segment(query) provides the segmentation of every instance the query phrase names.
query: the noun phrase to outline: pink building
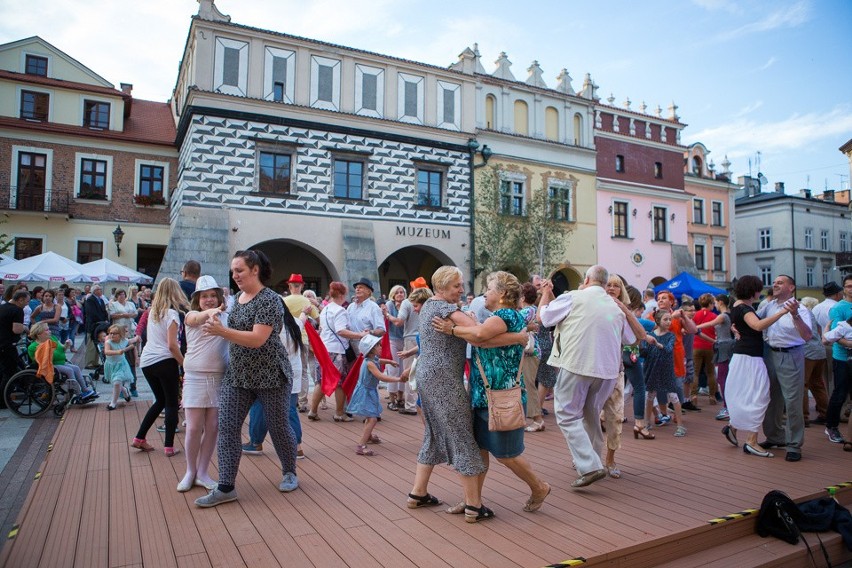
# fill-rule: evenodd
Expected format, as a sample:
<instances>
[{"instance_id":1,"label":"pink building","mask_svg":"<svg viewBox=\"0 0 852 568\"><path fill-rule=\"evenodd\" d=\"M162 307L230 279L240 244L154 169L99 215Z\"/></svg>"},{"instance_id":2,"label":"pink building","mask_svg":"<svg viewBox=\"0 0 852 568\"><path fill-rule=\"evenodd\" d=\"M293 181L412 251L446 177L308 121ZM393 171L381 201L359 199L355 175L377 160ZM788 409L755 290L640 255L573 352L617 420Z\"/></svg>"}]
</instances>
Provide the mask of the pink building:
<instances>
[{"instance_id":1,"label":"pink building","mask_svg":"<svg viewBox=\"0 0 852 568\"><path fill-rule=\"evenodd\" d=\"M680 132L686 125L679 121L674 104L669 107L669 117L663 118L659 106L655 116L645 113L646 106L642 104L639 112L631 110L629 98L621 109L613 106L614 98L610 96L608 105L598 104L595 111L595 143L597 151L597 170L596 191L598 228L597 237L598 262L640 290L660 283L685 270L694 271L693 256L688 247L687 227L690 198L684 191L683 159L686 148L680 144Z\"/></svg>"}]
</instances>

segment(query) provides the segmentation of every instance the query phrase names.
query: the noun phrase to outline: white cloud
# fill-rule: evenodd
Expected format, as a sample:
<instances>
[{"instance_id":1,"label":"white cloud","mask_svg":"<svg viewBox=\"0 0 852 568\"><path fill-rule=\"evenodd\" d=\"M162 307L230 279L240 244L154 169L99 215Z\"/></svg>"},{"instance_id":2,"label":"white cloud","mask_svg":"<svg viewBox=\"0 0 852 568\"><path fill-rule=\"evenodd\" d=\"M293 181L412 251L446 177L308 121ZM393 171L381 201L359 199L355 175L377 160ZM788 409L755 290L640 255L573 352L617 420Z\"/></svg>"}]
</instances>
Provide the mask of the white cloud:
<instances>
[{"instance_id":1,"label":"white cloud","mask_svg":"<svg viewBox=\"0 0 852 568\"><path fill-rule=\"evenodd\" d=\"M777 58L773 56L771 56L767 62L757 70L759 71L763 71L769 68L777 62Z\"/></svg>"},{"instance_id":2,"label":"white cloud","mask_svg":"<svg viewBox=\"0 0 852 568\"><path fill-rule=\"evenodd\" d=\"M763 100L759 100L744 107L733 116L737 117L741 117L751 113L763 106Z\"/></svg>"},{"instance_id":3,"label":"white cloud","mask_svg":"<svg viewBox=\"0 0 852 568\"><path fill-rule=\"evenodd\" d=\"M842 104L827 112L821 113L795 114L783 120L772 122L761 122L737 117L734 121L703 130L687 136L692 142L700 141L720 155L727 154L730 159L755 155L756 150L768 155L803 151L816 143L828 139L847 139L852 127L852 104Z\"/></svg>"},{"instance_id":4,"label":"white cloud","mask_svg":"<svg viewBox=\"0 0 852 568\"><path fill-rule=\"evenodd\" d=\"M806 22L810 19L810 4L806 0L802 0L789 7L784 7L777 10L758 20L723 33L717 36L717 40L725 41L737 38L742 36L784 28L791 28L796 27Z\"/></svg>"}]
</instances>

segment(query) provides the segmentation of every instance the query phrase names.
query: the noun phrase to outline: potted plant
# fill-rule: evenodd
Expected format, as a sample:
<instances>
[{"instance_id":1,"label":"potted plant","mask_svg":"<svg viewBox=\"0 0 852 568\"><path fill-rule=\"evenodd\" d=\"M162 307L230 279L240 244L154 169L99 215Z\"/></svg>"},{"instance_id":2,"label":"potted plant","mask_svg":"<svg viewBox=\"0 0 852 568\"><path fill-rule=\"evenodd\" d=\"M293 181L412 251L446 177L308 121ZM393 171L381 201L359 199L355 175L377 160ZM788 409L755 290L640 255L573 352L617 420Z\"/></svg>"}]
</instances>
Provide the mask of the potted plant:
<instances>
[{"instance_id":1,"label":"potted plant","mask_svg":"<svg viewBox=\"0 0 852 568\"><path fill-rule=\"evenodd\" d=\"M165 200L162 196L158 196L144 195L139 194L134 196L135 203L142 206L147 207L158 205L165 205Z\"/></svg>"}]
</instances>

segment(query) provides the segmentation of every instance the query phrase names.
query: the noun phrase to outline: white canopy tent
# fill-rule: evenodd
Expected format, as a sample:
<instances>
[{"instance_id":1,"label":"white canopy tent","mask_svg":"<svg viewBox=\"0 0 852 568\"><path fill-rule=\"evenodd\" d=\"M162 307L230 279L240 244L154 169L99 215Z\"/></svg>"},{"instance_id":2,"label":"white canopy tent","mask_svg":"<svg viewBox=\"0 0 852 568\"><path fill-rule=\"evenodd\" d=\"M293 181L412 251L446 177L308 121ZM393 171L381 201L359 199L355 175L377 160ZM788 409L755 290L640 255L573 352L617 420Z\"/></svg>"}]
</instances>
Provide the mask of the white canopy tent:
<instances>
[{"instance_id":1,"label":"white canopy tent","mask_svg":"<svg viewBox=\"0 0 852 568\"><path fill-rule=\"evenodd\" d=\"M131 269L107 258L94 261L81 265L84 273L94 282L100 283L105 282L115 282L140 284L149 284L153 283L153 278L145 274Z\"/></svg>"},{"instance_id":2,"label":"white canopy tent","mask_svg":"<svg viewBox=\"0 0 852 568\"><path fill-rule=\"evenodd\" d=\"M45 253L9 263L0 266L0 278L10 281L43 282L56 283L69 282L91 282L91 278L84 273L82 265L50 251Z\"/></svg>"}]
</instances>

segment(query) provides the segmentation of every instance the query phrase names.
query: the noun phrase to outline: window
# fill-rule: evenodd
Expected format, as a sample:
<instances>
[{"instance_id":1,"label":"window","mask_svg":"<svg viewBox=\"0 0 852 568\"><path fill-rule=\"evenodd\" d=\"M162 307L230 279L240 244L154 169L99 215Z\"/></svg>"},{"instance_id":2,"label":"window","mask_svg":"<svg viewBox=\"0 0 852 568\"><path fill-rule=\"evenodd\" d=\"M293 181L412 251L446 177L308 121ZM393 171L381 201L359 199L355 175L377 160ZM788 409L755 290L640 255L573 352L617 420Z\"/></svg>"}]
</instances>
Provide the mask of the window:
<instances>
[{"instance_id":1,"label":"window","mask_svg":"<svg viewBox=\"0 0 852 568\"><path fill-rule=\"evenodd\" d=\"M264 99L293 104L294 93L295 52L266 46L265 50L264 73Z\"/></svg>"},{"instance_id":2,"label":"window","mask_svg":"<svg viewBox=\"0 0 852 568\"><path fill-rule=\"evenodd\" d=\"M418 124L423 124L424 94L424 87L425 81L423 77L402 73L398 73L398 116L400 121Z\"/></svg>"},{"instance_id":3,"label":"window","mask_svg":"<svg viewBox=\"0 0 852 568\"><path fill-rule=\"evenodd\" d=\"M845 231L839 231L839 246L840 252L849 252L849 233Z\"/></svg>"},{"instance_id":4,"label":"window","mask_svg":"<svg viewBox=\"0 0 852 568\"><path fill-rule=\"evenodd\" d=\"M692 172L694 175L701 176L703 169L703 163L701 158L695 155L692 160Z\"/></svg>"},{"instance_id":5,"label":"window","mask_svg":"<svg viewBox=\"0 0 852 568\"><path fill-rule=\"evenodd\" d=\"M723 206L722 202L717 201L713 201L711 204L711 225L719 227L723 226Z\"/></svg>"},{"instance_id":6,"label":"window","mask_svg":"<svg viewBox=\"0 0 852 568\"><path fill-rule=\"evenodd\" d=\"M15 237L14 254L14 259L19 260L42 254L43 250L43 241L41 238L19 237Z\"/></svg>"},{"instance_id":7,"label":"window","mask_svg":"<svg viewBox=\"0 0 852 568\"><path fill-rule=\"evenodd\" d=\"M507 180L501 180L501 213L505 215L524 216L524 183L519 181Z\"/></svg>"},{"instance_id":8,"label":"window","mask_svg":"<svg viewBox=\"0 0 852 568\"><path fill-rule=\"evenodd\" d=\"M460 129L461 91L460 85L441 81L437 81L437 102L438 126L442 128L447 128L456 130Z\"/></svg>"},{"instance_id":9,"label":"window","mask_svg":"<svg viewBox=\"0 0 852 568\"><path fill-rule=\"evenodd\" d=\"M260 151L258 157L258 191L262 193L285 194L290 193L291 185L291 164L292 158L290 154L285 154Z\"/></svg>"},{"instance_id":10,"label":"window","mask_svg":"<svg viewBox=\"0 0 852 568\"><path fill-rule=\"evenodd\" d=\"M139 188L138 195L145 196L160 200L164 200L164 178L165 168L161 166L142 164L139 170Z\"/></svg>"},{"instance_id":11,"label":"window","mask_svg":"<svg viewBox=\"0 0 852 568\"><path fill-rule=\"evenodd\" d=\"M654 241L667 241L667 221L666 219L667 211L665 207L653 207L653 219Z\"/></svg>"},{"instance_id":12,"label":"window","mask_svg":"<svg viewBox=\"0 0 852 568\"><path fill-rule=\"evenodd\" d=\"M356 64L355 71L355 105L356 113L358 114L380 118L384 117L384 71L383 69Z\"/></svg>"},{"instance_id":13,"label":"window","mask_svg":"<svg viewBox=\"0 0 852 568\"><path fill-rule=\"evenodd\" d=\"M658 179L662 179L663 177L663 169L662 162L655 162L654 165L654 177Z\"/></svg>"},{"instance_id":14,"label":"window","mask_svg":"<svg viewBox=\"0 0 852 568\"><path fill-rule=\"evenodd\" d=\"M48 69L48 59L44 57L27 54L25 60L25 73L28 74L37 75L46 77Z\"/></svg>"},{"instance_id":15,"label":"window","mask_svg":"<svg viewBox=\"0 0 852 568\"><path fill-rule=\"evenodd\" d=\"M572 185L565 183L557 183L551 182L548 189L550 216L552 219L562 221L572 221L571 210L571 201Z\"/></svg>"},{"instance_id":16,"label":"window","mask_svg":"<svg viewBox=\"0 0 852 568\"><path fill-rule=\"evenodd\" d=\"M249 44L246 42L217 37L215 45L214 86L214 91L237 96L247 96L247 81ZM270 81L267 91L268 93L272 90Z\"/></svg>"},{"instance_id":17,"label":"window","mask_svg":"<svg viewBox=\"0 0 852 568\"><path fill-rule=\"evenodd\" d=\"M713 271L724 271L724 246L713 246Z\"/></svg>"},{"instance_id":18,"label":"window","mask_svg":"<svg viewBox=\"0 0 852 568\"><path fill-rule=\"evenodd\" d=\"M485 127L488 129L495 129L495 115L496 99L494 95L488 94L485 99L485 115L486 123Z\"/></svg>"},{"instance_id":19,"label":"window","mask_svg":"<svg viewBox=\"0 0 852 568\"><path fill-rule=\"evenodd\" d=\"M103 257L103 242L97 241L78 241L77 246L77 258L76 262L82 264L102 259Z\"/></svg>"},{"instance_id":20,"label":"window","mask_svg":"<svg viewBox=\"0 0 852 568\"><path fill-rule=\"evenodd\" d=\"M50 95L46 93L27 91L21 91L20 118L41 121L47 121L49 114Z\"/></svg>"},{"instance_id":21,"label":"window","mask_svg":"<svg viewBox=\"0 0 852 568\"><path fill-rule=\"evenodd\" d=\"M759 250L771 250L771 228L765 228L763 229L759 229Z\"/></svg>"},{"instance_id":22,"label":"window","mask_svg":"<svg viewBox=\"0 0 852 568\"><path fill-rule=\"evenodd\" d=\"M443 177L442 172L422 169L417 169L417 184L418 192L417 205L424 206L439 208L443 203L442 199Z\"/></svg>"},{"instance_id":23,"label":"window","mask_svg":"<svg viewBox=\"0 0 852 568\"><path fill-rule=\"evenodd\" d=\"M105 102L85 100L84 103L84 109L83 126L91 128L105 129L109 129L110 111L110 104Z\"/></svg>"},{"instance_id":24,"label":"window","mask_svg":"<svg viewBox=\"0 0 852 568\"><path fill-rule=\"evenodd\" d=\"M814 249L813 228L805 228L804 233L804 248L810 250Z\"/></svg>"},{"instance_id":25,"label":"window","mask_svg":"<svg viewBox=\"0 0 852 568\"><path fill-rule=\"evenodd\" d=\"M825 266L823 266L822 271L822 283L823 285L827 284L830 280L829 274L830 272L830 268Z\"/></svg>"},{"instance_id":26,"label":"window","mask_svg":"<svg viewBox=\"0 0 852 568\"><path fill-rule=\"evenodd\" d=\"M705 224L704 215L704 199L693 199L693 224Z\"/></svg>"},{"instance_id":27,"label":"window","mask_svg":"<svg viewBox=\"0 0 852 568\"><path fill-rule=\"evenodd\" d=\"M829 230L821 230L820 237L821 241L820 247L822 251L828 251L830 247L829 238Z\"/></svg>"},{"instance_id":28,"label":"window","mask_svg":"<svg viewBox=\"0 0 852 568\"><path fill-rule=\"evenodd\" d=\"M624 155L616 155L615 160L615 171L621 173L625 171Z\"/></svg>"},{"instance_id":29,"label":"window","mask_svg":"<svg viewBox=\"0 0 852 568\"><path fill-rule=\"evenodd\" d=\"M14 199L14 208L19 210L44 211L45 205L49 204L47 185L48 180L50 180L52 151L47 149L42 153L32 152L13 147L13 165L17 167L17 171L13 170L12 177L17 183L17 190L12 192Z\"/></svg>"},{"instance_id":30,"label":"window","mask_svg":"<svg viewBox=\"0 0 852 568\"><path fill-rule=\"evenodd\" d=\"M696 269L701 270L705 270L705 246L700 244L694 244L694 251L695 263Z\"/></svg>"},{"instance_id":31,"label":"window","mask_svg":"<svg viewBox=\"0 0 852 568\"><path fill-rule=\"evenodd\" d=\"M806 286L810 287L814 287L814 266L806 266Z\"/></svg>"},{"instance_id":32,"label":"window","mask_svg":"<svg viewBox=\"0 0 852 568\"><path fill-rule=\"evenodd\" d=\"M545 136L547 140L556 141L559 139L559 113L556 108L549 106L545 110Z\"/></svg>"},{"instance_id":33,"label":"window","mask_svg":"<svg viewBox=\"0 0 852 568\"><path fill-rule=\"evenodd\" d=\"M760 270L760 274L761 280L764 286L771 286L773 281L771 267L761 266L759 270Z\"/></svg>"},{"instance_id":34,"label":"window","mask_svg":"<svg viewBox=\"0 0 852 568\"><path fill-rule=\"evenodd\" d=\"M578 146L582 146L584 142L583 131L583 118L581 114L577 113L573 117L574 139L574 144Z\"/></svg>"},{"instance_id":35,"label":"window","mask_svg":"<svg viewBox=\"0 0 852 568\"><path fill-rule=\"evenodd\" d=\"M334 159L334 174L333 178L334 192L335 197L350 199L363 199L363 190L364 162L341 159Z\"/></svg>"},{"instance_id":36,"label":"window","mask_svg":"<svg viewBox=\"0 0 852 568\"><path fill-rule=\"evenodd\" d=\"M514 129L516 134L527 136L529 133L529 112L527 103L522 100L516 100L514 103Z\"/></svg>"},{"instance_id":37,"label":"window","mask_svg":"<svg viewBox=\"0 0 852 568\"><path fill-rule=\"evenodd\" d=\"M107 161L85 158L81 158L80 165L79 190L77 197L81 199L86 199L107 200Z\"/></svg>"},{"instance_id":38,"label":"window","mask_svg":"<svg viewBox=\"0 0 852 568\"><path fill-rule=\"evenodd\" d=\"M628 202L616 201L613 204L613 236L626 238L629 237L628 214Z\"/></svg>"}]
</instances>

